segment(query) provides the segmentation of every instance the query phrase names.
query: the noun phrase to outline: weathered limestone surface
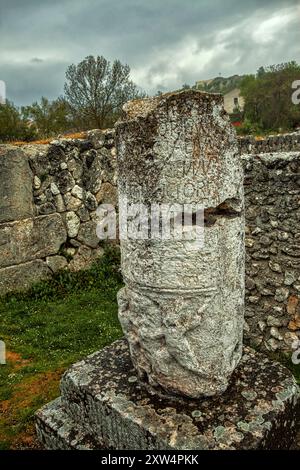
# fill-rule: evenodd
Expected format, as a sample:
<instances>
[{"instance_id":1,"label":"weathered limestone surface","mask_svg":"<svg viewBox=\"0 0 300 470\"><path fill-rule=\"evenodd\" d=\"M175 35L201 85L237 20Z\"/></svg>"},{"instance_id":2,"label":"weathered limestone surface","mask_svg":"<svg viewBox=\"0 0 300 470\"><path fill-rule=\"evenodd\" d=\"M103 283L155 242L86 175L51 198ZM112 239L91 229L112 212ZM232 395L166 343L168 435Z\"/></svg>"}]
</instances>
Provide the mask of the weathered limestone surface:
<instances>
[{"instance_id":1,"label":"weathered limestone surface","mask_svg":"<svg viewBox=\"0 0 300 470\"><path fill-rule=\"evenodd\" d=\"M0 145L0 223L21 219L32 217L33 213L32 178L32 174L29 165L28 160L24 154L24 152L16 147Z\"/></svg>"},{"instance_id":2,"label":"weathered limestone surface","mask_svg":"<svg viewBox=\"0 0 300 470\"><path fill-rule=\"evenodd\" d=\"M187 91L139 101L134 101L126 105L124 119L116 126L116 137L118 168L119 203L127 199L128 203L140 203L201 204L205 210L205 237L204 248L196 249L193 241L181 240L121 240L122 269L126 286L119 294L119 318L128 341L134 364L141 378L148 381L151 387L161 386L169 392L194 397L215 395L223 392L228 384L229 377L241 358L244 303L244 240L243 173L235 133L223 108L223 100L221 96L192 91Z\"/></svg>"},{"instance_id":3,"label":"weathered limestone surface","mask_svg":"<svg viewBox=\"0 0 300 470\"><path fill-rule=\"evenodd\" d=\"M0 295L3 295L11 291L15 290L20 291L29 289L33 284L45 279L51 277L52 272L45 262L41 260L36 260L13 266L7 267L0 270Z\"/></svg>"},{"instance_id":4,"label":"weathered limestone surface","mask_svg":"<svg viewBox=\"0 0 300 470\"><path fill-rule=\"evenodd\" d=\"M66 242L66 230L62 219L59 214L52 214L50 215L37 217L4 224L0 224L0 266L1 268L26 262L35 259L39 259L57 253L62 243Z\"/></svg>"},{"instance_id":5,"label":"weathered limestone surface","mask_svg":"<svg viewBox=\"0 0 300 470\"><path fill-rule=\"evenodd\" d=\"M68 267L68 264L66 258L62 256L56 255L48 257L47 256L46 261L47 265L51 270L54 274L55 273L59 271L64 270Z\"/></svg>"},{"instance_id":6,"label":"weathered limestone surface","mask_svg":"<svg viewBox=\"0 0 300 470\"><path fill-rule=\"evenodd\" d=\"M62 397L41 409L37 414L37 428L39 439L47 449L112 449L197 450L210 449L214 450L263 449L288 449L294 440L296 431L296 420L299 415L299 390L291 373L283 366L246 347L242 359L231 377L228 389L222 396L205 399L185 399L150 393L138 380L130 356L127 341L121 340L74 365L64 375L61 385Z\"/></svg>"}]
</instances>

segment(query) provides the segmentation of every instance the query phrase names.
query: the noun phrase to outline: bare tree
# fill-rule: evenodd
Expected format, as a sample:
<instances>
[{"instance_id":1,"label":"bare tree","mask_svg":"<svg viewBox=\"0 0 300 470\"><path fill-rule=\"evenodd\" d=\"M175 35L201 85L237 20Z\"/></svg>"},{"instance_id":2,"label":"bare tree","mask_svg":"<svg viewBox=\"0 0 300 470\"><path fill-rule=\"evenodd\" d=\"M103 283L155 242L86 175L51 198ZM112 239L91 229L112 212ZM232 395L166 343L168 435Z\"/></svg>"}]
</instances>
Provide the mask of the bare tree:
<instances>
[{"instance_id":1,"label":"bare tree","mask_svg":"<svg viewBox=\"0 0 300 470\"><path fill-rule=\"evenodd\" d=\"M66 74L66 82L64 87L66 98L70 105L76 120L81 128L101 128L111 125L117 118L120 113L123 104L128 100L143 97L144 95L130 79L130 66L122 64L119 60L115 60L112 64L102 56L88 56L77 65L72 64L68 68Z\"/></svg>"}]
</instances>

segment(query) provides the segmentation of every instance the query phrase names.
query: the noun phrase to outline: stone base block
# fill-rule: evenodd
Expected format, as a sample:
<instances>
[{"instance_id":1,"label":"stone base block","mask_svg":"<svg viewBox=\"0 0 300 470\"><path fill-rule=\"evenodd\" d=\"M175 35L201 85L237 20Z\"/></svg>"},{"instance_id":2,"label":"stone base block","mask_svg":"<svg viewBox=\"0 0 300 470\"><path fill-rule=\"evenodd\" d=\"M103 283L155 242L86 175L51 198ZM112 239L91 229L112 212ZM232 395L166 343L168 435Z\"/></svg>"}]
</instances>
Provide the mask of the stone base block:
<instances>
[{"instance_id":1,"label":"stone base block","mask_svg":"<svg viewBox=\"0 0 300 470\"><path fill-rule=\"evenodd\" d=\"M120 340L74 365L64 374L61 384L61 397L37 412L37 430L39 438L47 449L142 449L147 450L262 449L289 449L296 435L297 418L299 418L299 390L293 376L285 367L250 349L245 347L242 360L232 376L230 386L224 394L218 397L197 400L165 395L162 391L153 392L138 380L130 358L127 341Z\"/></svg>"},{"instance_id":2,"label":"stone base block","mask_svg":"<svg viewBox=\"0 0 300 470\"><path fill-rule=\"evenodd\" d=\"M61 402L61 398L57 398L46 406L39 412L37 414L37 432L39 440L43 443L44 447L48 449L75 450L90 450L100 448L96 441L70 418L66 412Z\"/></svg>"}]
</instances>

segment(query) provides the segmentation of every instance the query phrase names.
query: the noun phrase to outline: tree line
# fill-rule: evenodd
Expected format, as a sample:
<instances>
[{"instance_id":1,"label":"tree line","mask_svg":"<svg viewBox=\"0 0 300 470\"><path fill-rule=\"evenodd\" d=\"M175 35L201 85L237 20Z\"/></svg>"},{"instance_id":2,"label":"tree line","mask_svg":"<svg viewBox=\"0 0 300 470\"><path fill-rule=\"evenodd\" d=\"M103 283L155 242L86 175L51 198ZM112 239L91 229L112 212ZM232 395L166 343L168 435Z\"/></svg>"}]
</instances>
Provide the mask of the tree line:
<instances>
[{"instance_id":1,"label":"tree line","mask_svg":"<svg viewBox=\"0 0 300 470\"><path fill-rule=\"evenodd\" d=\"M293 102L292 97L295 92L295 88L293 84L300 81L300 65L294 61L290 62L259 68L256 74L241 76L235 76L225 79L222 77L217 77L208 84L203 83L202 88L203 91L225 94L235 88L240 88L241 94L245 101L245 105L243 111L237 106L230 117L233 123L240 123L236 130L241 134L265 134L290 131L300 128L300 103ZM191 88L200 89L197 83L193 88L184 83L182 90ZM231 78L234 83L225 84L225 88L220 86ZM296 96L300 96L300 89Z\"/></svg>"},{"instance_id":2,"label":"tree line","mask_svg":"<svg viewBox=\"0 0 300 470\"><path fill-rule=\"evenodd\" d=\"M4 105L0 105L0 142L19 140L27 141L50 137L69 132L83 131L89 129L111 127L119 117L123 104L129 100L142 98L146 96L130 78L130 67L116 60L112 63L102 56L89 56L76 65L72 64L67 68L64 89L64 95L52 101L44 97L38 102L19 108L9 101ZM243 134L258 134L274 132L290 131L300 126L300 105L293 103L292 98L293 91L292 86L293 82L300 80L300 65L296 61L266 67L260 67L255 75L246 75L243 79L240 86L245 102L244 110L235 113L242 123L237 131ZM181 89L189 89L190 85L186 84Z\"/></svg>"},{"instance_id":3,"label":"tree line","mask_svg":"<svg viewBox=\"0 0 300 470\"><path fill-rule=\"evenodd\" d=\"M241 115L243 123L239 132L246 134L255 134L290 131L300 127L300 104L293 103L292 97L294 90L292 86L294 82L300 80L300 65L294 61L264 68L260 67L255 75L249 75L245 76L240 85L241 93L245 100L245 104L244 109Z\"/></svg>"},{"instance_id":4,"label":"tree line","mask_svg":"<svg viewBox=\"0 0 300 470\"><path fill-rule=\"evenodd\" d=\"M13 141L18 140L27 141L49 137L68 132L73 132L96 128L105 128L113 125L120 115L123 104L129 100L143 98L145 95L130 78L130 67L116 60L112 63L102 56L89 56L76 65L72 64L67 68L64 89L64 95L52 101L43 96L39 102L35 102L31 105L18 108L13 102L7 101L5 105L0 105L0 141Z\"/></svg>"}]
</instances>

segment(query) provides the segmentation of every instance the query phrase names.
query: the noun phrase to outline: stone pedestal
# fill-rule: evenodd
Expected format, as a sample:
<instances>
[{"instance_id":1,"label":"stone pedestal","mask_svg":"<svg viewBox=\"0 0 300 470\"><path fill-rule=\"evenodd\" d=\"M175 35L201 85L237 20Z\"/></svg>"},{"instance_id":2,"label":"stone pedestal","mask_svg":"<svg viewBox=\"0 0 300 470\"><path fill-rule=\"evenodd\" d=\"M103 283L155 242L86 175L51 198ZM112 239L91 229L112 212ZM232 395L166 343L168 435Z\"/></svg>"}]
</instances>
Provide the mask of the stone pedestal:
<instances>
[{"instance_id":1,"label":"stone pedestal","mask_svg":"<svg viewBox=\"0 0 300 470\"><path fill-rule=\"evenodd\" d=\"M126 340L120 340L74 365L64 374L61 384L62 397L42 408L37 414L37 431L40 440L47 449L88 449L199 450L210 449L214 450L227 449L288 449L294 440L296 432L296 420L299 415L299 390L290 372L283 366L248 348L244 348L243 356L238 366L231 377L229 387L221 397L193 399L165 395L162 390L153 394L146 385L139 382L132 364Z\"/></svg>"}]
</instances>

